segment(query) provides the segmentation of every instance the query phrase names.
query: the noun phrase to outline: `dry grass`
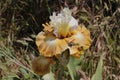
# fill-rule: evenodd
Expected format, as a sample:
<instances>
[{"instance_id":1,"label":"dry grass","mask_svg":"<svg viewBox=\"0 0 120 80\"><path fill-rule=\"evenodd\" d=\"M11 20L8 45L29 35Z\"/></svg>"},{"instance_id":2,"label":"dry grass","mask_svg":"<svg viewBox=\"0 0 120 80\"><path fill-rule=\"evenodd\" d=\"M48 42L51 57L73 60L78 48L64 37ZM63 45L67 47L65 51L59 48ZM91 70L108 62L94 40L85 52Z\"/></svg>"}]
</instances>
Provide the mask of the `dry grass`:
<instances>
[{"instance_id":1,"label":"dry grass","mask_svg":"<svg viewBox=\"0 0 120 80\"><path fill-rule=\"evenodd\" d=\"M118 0L70 0L53 0L55 1L49 0L1 0L0 3L0 80L40 80L41 76L36 75L32 70L30 61L36 56L40 55L39 54L36 47L35 42L35 38L36 34L42 30L42 28L41 24L47 22L45 21L49 21L49 15L54 11L58 11L62 8L60 7L66 6L72 9L73 7L73 16L78 19L79 19L79 23L81 23L85 24L87 28L91 30L91 36L93 40L92 44L89 50L86 51L84 56L81 62L79 63L81 72L79 72L83 74L82 78L85 75L88 79L92 79L91 78L95 72L101 55L104 54L103 66L103 70L102 75L103 80L120 80L120 1ZM67 80L69 80L69 73L66 79Z\"/></svg>"}]
</instances>

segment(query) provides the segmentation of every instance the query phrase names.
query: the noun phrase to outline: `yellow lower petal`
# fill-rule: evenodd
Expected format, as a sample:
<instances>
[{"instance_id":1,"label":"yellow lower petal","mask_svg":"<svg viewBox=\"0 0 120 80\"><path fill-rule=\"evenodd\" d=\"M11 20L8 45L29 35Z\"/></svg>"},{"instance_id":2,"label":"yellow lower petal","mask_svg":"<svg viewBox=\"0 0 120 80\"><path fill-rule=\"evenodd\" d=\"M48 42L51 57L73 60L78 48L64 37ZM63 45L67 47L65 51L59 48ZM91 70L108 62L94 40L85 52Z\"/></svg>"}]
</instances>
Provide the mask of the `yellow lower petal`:
<instances>
[{"instance_id":1,"label":"yellow lower petal","mask_svg":"<svg viewBox=\"0 0 120 80\"><path fill-rule=\"evenodd\" d=\"M88 30L83 26L79 26L78 29L77 29L73 31L72 32L72 36L66 39L68 42L73 41L72 43L77 44L79 44L80 47L83 47L84 50L88 49L90 46L92 41L90 37L90 33L89 30Z\"/></svg>"},{"instance_id":2,"label":"yellow lower petal","mask_svg":"<svg viewBox=\"0 0 120 80\"><path fill-rule=\"evenodd\" d=\"M79 46L72 46L74 47L69 47L70 53L70 55L74 56L78 58L80 58L80 57L83 53L84 50L83 49L79 49Z\"/></svg>"},{"instance_id":3,"label":"yellow lower petal","mask_svg":"<svg viewBox=\"0 0 120 80\"><path fill-rule=\"evenodd\" d=\"M59 39L54 36L55 35L50 34L46 34L43 32L41 32L37 35L36 40L36 44L38 47L39 52L43 55L47 57L51 57L58 54L61 54L63 50L64 51L66 48L67 50L67 44L65 40L63 39Z\"/></svg>"}]
</instances>

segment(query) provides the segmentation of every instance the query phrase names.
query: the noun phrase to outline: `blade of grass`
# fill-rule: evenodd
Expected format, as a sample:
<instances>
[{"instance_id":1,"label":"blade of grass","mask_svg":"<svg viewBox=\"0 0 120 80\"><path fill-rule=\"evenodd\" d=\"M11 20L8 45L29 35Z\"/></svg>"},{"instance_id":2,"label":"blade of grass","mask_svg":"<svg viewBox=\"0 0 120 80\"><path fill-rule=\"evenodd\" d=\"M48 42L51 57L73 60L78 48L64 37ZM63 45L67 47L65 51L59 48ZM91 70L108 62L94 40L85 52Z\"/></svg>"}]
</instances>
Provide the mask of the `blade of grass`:
<instances>
[{"instance_id":1,"label":"blade of grass","mask_svg":"<svg viewBox=\"0 0 120 80\"><path fill-rule=\"evenodd\" d=\"M25 69L33 74L37 76L38 75L33 72L33 71L26 67L19 61L13 56L12 56L8 54L12 54L9 48L5 47L3 48L5 49L1 48L0 49L0 53L4 55L5 56L11 60L9 61L11 61L16 64Z\"/></svg>"},{"instance_id":2,"label":"blade of grass","mask_svg":"<svg viewBox=\"0 0 120 80\"><path fill-rule=\"evenodd\" d=\"M103 55L103 53L100 58L100 60L97 67L95 74L93 75L91 80L102 80L102 73L103 61L103 57L104 59Z\"/></svg>"}]
</instances>

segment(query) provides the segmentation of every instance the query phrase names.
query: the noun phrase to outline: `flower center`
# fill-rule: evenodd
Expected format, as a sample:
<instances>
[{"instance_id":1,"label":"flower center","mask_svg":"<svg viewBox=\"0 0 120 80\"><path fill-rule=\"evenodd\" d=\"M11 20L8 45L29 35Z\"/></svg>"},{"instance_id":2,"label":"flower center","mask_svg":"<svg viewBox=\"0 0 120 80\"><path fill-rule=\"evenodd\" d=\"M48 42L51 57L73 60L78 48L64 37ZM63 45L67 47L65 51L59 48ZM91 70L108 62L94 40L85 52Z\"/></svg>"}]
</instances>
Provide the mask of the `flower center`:
<instances>
[{"instance_id":1,"label":"flower center","mask_svg":"<svg viewBox=\"0 0 120 80\"><path fill-rule=\"evenodd\" d=\"M58 25L59 26L58 29L58 37L60 38L64 38L68 36L70 28L69 24L64 23L63 25L63 23Z\"/></svg>"}]
</instances>

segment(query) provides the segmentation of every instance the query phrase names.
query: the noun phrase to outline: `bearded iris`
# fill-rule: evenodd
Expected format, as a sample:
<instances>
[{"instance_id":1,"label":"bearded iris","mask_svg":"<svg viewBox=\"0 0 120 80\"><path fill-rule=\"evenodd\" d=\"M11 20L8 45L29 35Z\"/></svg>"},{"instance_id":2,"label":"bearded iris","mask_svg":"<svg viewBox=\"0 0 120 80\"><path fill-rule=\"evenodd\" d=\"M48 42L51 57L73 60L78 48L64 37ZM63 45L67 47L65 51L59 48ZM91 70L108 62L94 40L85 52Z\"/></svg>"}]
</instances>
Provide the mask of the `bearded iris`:
<instances>
[{"instance_id":1,"label":"bearded iris","mask_svg":"<svg viewBox=\"0 0 120 80\"><path fill-rule=\"evenodd\" d=\"M70 53L70 55L72 55L79 58L83 52L85 50L89 48L91 43L90 33L89 30L88 31L84 25L79 25L77 20L72 16L71 12L68 8L64 8L59 14L56 14L55 11L51 17L50 15L50 21L49 23L43 24L44 29L37 35L36 40L36 44L38 48L38 49L41 54L42 55L46 57L50 57L57 56L57 55L62 53L64 50L69 49Z\"/></svg>"}]
</instances>

